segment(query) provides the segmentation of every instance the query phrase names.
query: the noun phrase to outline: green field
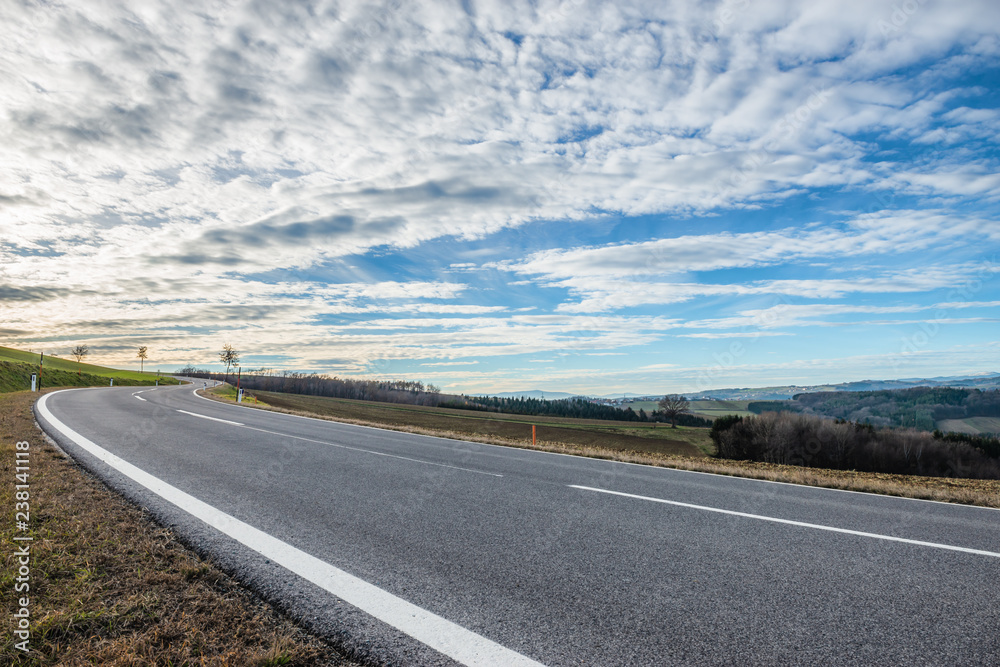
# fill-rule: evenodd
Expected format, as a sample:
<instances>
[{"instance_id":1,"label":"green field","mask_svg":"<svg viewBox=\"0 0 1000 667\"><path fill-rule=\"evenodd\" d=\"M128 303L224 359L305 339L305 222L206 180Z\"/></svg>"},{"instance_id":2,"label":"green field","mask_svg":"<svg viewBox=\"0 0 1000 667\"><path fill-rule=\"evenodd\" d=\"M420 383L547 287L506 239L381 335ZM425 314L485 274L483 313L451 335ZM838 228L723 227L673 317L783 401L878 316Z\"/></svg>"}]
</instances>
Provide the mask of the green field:
<instances>
[{"instance_id":1,"label":"green field","mask_svg":"<svg viewBox=\"0 0 1000 667\"><path fill-rule=\"evenodd\" d=\"M41 371L41 386L46 388L55 387L76 387L108 385L113 377L116 384L129 386L150 385L159 380L160 384L178 384L178 381L168 376L159 376L154 372L141 372L109 368L46 355ZM0 347L0 391L16 391L30 389L30 376L39 372L39 355L10 348Z\"/></svg>"},{"instance_id":2,"label":"green field","mask_svg":"<svg viewBox=\"0 0 1000 667\"><path fill-rule=\"evenodd\" d=\"M990 417L969 417L962 419L941 420L936 423L937 428L944 432L955 432L976 435L984 433L1000 433L1000 418Z\"/></svg>"},{"instance_id":3,"label":"green field","mask_svg":"<svg viewBox=\"0 0 1000 667\"><path fill-rule=\"evenodd\" d=\"M690 401L690 413L696 416L700 416L711 419L728 415L748 416L754 413L747 412L747 405L750 401L730 400L714 401L706 400ZM656 401L635 401L621 405L622 409L630 407L636 412L643 408L648 414L660 409Z\"/></svg>"},{"instance_id":4,"label":"green field","mask_svg":"<svg viewBox=\"0 0 1000 667\"><path fill-rule=\"evenodd\" d=\"M701 457L713 451L708 428L679 427L673 430L669 425L660 424L533 416L471 411L458 409L418 406L271 392L256 391L247 394L244 401L253 406L252 396L275 408L393 427L417 428L449 433L456 437L486 436L514 440L531 440L531 425L535 425L539 440L613 449ZM213 392L231 400L235 393L231 388L220 387Z\"/></svg>"}]
</instances>

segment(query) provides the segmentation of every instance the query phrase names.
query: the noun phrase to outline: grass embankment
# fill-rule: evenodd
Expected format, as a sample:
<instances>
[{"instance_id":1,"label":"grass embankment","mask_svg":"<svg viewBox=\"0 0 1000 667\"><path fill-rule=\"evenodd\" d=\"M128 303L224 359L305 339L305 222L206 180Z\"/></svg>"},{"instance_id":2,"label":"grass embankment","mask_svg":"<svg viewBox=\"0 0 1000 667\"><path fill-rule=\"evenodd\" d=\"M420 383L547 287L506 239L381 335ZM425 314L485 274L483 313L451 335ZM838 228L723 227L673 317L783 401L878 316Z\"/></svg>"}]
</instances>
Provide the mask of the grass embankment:
<instances>
[{"instance_id":1,"label":"grass embankment","mask_svg":"<svg viewBox=\"0 0 1000 667\"><path fill-rule=\"evenodd\" d=\"M40 372L40 388L108 386L113 378L116 386L132 386L151 385L159 381L160 385L179 384L177 380L168 376L159 376L155 373L120 370L89 364L79 364L75 361L68 360L52 356L46 356ZM20 391L30 389L31 383L31 375L39 373L39 355L10 348L0 347L0 392Z\"/></svg>"},{"instance_id":2,"label":"grass embankment","mask_svg":"<svg viewBox=\"0 0 1000 667\"><path fill-rule=\"evenodd\" d=\"M281 665L352 665L325 643L308 635L211 564L182 545L169 530L157 526L148 515L109 490L46 443L35 423L30 407L39 394L15 392L0 395L0 503L7 517L1 528L8 555L0 580L0 595L6 615L0 665L231 665L235 667ZM17 530L14 523L15 493L15 442L30 442L30 518L28 531ZM30 600L31 652L27 656L14 648L13 634L18 598L26 595ZM14 593L18 564L11 554L22 543L13 541L13 536L31 535L30 592Z\"/></svg>"},{"instance_id":3,"label":"grass embankment","mask_svg":"<svg viewBox=\"0 0 1000 667\"><path fill-rule=\"evenodd\" d=\"M145 386L155 384L158 380L161 385L179 383L172 378L158 378L154 375L139 379L109 375L71 372L54 369L45 365L41 374L41 388L109 386L112 377L116 386ZM31 375L38 372L38 367L20 363L0 360L0 392L10 392L31 389Z\"/></svg>"},{"instance_id":4,"label":"grass embankment","mask_svg":"<svg viewBox=\"0 0 1000 667\"><path fill-rule=\"evenodd\" d=\"M229 401L236 402L238 392L234 386L226 385L221 385L211 390L214 395ZM244 402L249 405L254 405L258 407L271 407L269 404L260 399L258 395L260 392L251 393L246 391L244 394Z\"/></svg>"},{"instance_id":5,"label":"grass embankment","mask_svg":"<svg viewBox=\"0 0 1000 667\"><path fill-rule=\"evenodd\" d=\"M710 443L708 429L656 427L628 422L613 422L521 416L391 404L267 392L255 392L259 399L268 403L266 409L402 431L532 449L530 423L543 424L537 429L539 439L534 448L540 450L732 476L896 496L1000 508L1000 481L941 478L834 470L711 458L704 455L702 439ZM207 393L220 400L234 400L236 391L220 387ZM637 437L628 430L649 426L643 434L656 437ZM630 449L627 444L641 440L644 449Z\"/></svg>"}]
</instances>

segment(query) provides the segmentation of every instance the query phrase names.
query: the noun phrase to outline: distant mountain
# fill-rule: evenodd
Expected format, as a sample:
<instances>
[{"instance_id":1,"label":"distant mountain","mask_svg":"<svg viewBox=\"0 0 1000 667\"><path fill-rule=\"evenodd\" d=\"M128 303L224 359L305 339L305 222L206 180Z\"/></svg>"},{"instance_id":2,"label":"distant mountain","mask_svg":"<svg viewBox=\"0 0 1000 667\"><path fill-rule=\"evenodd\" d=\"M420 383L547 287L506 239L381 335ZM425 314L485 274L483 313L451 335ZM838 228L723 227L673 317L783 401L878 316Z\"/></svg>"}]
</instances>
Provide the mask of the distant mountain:
<instances>
[{"instance_id":1,"label":"distant mountain","mask_svg":"<svg viewBox=\"0 0 1000 667\"><path fill-rule=\"evenodd\" d=\"M553 391L536 390L532 390L515 392L504 392L493 394L479 394L483 396L495 396L501 398L542 398L550 400L556 400L572 398L582 398L589 399L598 398L611 400L624 398L631 399L654 398L648 395L629 392L625 392L596 397L577 393L577 394ZM657 399L662 398L662 394L654 396Z\"/></svg>"},{"instance_id":2,"label":"distant mountain","mask_svg":"<svg viewBox=\"0 0 1000 667\"><path fill-rule=\"evenodd\" d=\"M618 393L605 395L596 398L610 399L625 398L636 398L634 399L648 398L652 399L653 396L645 394L640 394L629 392ZM663 397L663 394L657 394L654 398L658 399Z\"/></svg>"},{"instance_id":3,"label":"distant mountain","mask_svg":"<svg viewBox=\"0 0 1000 667\"><path fill-rule=\"evenodd\" d=\"M493 394L480 394L484 396L493 396L501 398L536 398L552 400L557 400L575 397L581 395L563 392L545 391L537 390L533 390L514 392L504 392Z\"/></svg>"},{"instance_id":4,"label":"distant mountain","mask_svg":"<svg viewBox=\"0 0 1000 667\"><path fill-rule=\"evenodd\" d=\"M931 378L910 378L891 380L869 380L819 385L792 385L765 387L721 388L685 395L692 400L790 400L795 394L837 391L875 391L910 388L919 386L991 389L1000 388L1000 372L984 372L975 375L959 376L942 376ZM527 391L498 393L489 395L505 398L543 398L553 400L577 397L596 398L609 400L634 399L658 400L663 394L652 395L623 392L596 397L588 397L578 394L535 389Z\"/></svg>"},{"instance_id":5,"label":"distant mountain","mask_svg":"<svg viewBox=\"0 0 1000 667\"><path fill-rule=\"evenodd\" d=\"M1000 388L1000 373L980 373L973 376L956 376L929 378L911 378L895 380L867 380L824 385L767 387L759 388L731 388L711 390L689 395L689 399L752 400L782 400L791 399L795 394L822 392L847 392L876 391L922 387L945 387L991 389Z\"/></svg>"}]
</instances>

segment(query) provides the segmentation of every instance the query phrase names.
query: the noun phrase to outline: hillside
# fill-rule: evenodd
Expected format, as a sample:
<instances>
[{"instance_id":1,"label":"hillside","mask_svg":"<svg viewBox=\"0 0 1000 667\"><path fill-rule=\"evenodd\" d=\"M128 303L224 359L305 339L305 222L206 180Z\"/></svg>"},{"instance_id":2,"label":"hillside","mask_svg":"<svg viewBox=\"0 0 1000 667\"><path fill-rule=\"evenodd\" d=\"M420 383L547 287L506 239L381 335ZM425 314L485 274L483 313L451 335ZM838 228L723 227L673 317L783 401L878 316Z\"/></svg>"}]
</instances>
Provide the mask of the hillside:
<instances>
[{"instance_id":1,"label":"hillside","mask_svg":"<svg viewBox=\"0 0 1000 667\"><path fill-rule=\"evenodd\" d=\"M161 384L178 384L177 380L166 376L158 377L156 373L131 371L110 368L84 363L79 365L76 361L46 355L41 371L41 387L80 387L109 385L112 377L117 385L130 386L153 385L158 379ZM32 353L0 346L0 392L30 390L30 376L39 372L39 354Z\"/></svg>"},{"instance_id":2,"label":"hillside","mask_svg":"<svg viewBox=\"0 0 1000 667\"><path fill-rule=\"evenodd\" d=\"M963 376L944 376L932 378L913 378L889 380L867 380L819 385L790 385L780 386L715 389L688 395L689 400L709 399L724 400L748 400L752 401L787 400L798 394L808 393L881 391L907 389L922 387L949 387L987 390L1000 388L1000 373L982 373L982 374Z\"/></svg>"},{"instance_id":3,"label":"hillside","mask_svg":"<svg viewBox=\"0 0 1000 667\"><path fill-rule=\"evenodd\" d=\"M731 415L746 416L752 413L747 410L748 401L724 400L691 400L689 404L690 414L708 419ZM657 401L645 400L623 403L618 407L629 408L636 412L641 409L649 413L660 409Z\"/></svg>"},{"instance_id":4,"label":"hillside","mask_svg":"<svg viewBox=\"0 0 1000 667\"><path fill-rule=\"evenodd\" d=\"M910 389L856 392L824 392L800 394L788 401L757 401L748 403L747 410L757 414L770 411L795 412L887 427L907 427L928 431L936 429L974 434L995 433L992 429L1000 423L1000 390L983 390L972 388L934 387L918 387Z\"/></svg>"}]
</instances>

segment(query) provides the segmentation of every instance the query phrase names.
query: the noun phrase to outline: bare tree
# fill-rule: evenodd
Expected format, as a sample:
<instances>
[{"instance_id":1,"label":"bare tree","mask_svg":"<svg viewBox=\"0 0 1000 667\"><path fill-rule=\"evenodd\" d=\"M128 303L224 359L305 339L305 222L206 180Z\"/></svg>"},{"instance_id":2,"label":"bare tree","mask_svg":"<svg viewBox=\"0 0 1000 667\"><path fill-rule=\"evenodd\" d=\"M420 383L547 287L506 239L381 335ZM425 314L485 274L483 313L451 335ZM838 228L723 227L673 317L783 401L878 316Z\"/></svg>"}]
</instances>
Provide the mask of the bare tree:
<instances>
[{"instance_id":1,"label":"bare tree","mask_svg":"<svg viewBox=\"0 0 1000 667\"><path fill-rule=\"evenodd\" d=\"M137 357L140 358L140 373L143 369L144 362L148 357L147 346L140 346L138 349Z\"/></svg>"},{"instance_id":2,"label":"bare tree","mask_svg":"<svg viewBox=\"0 0 1000 667\"><path fill-rule=\"evenodd\" d=\"M226 380L228 383L228 374L230 371L232 365L238 364L239 360L239 353L230 343L225 343L222 351L220 354L220 360L226 364Z\"/></svg>"},{"instance_id":3,"label":"bare tree","mask_svg":"<svg viewBox=\"0 0 1000 667\"><path fill-rule=\"evenodd\" d=\"M76 358L78 362L78 365L82 363L82 359L89 354L88 346L81 344L75 347L72 351L72 353ZM81 375L81 371L78 367L78 375Z\"/></svg>"},{"instance_id":4,"label":"bare tree","mask_svg":"<svg viewBox=\"0 0 1000 667\"><path fill-rule=\"evenodd\" d=\"M689 413L689 401L684 397L676 394L672 394L666 396L658 402L659 407L664 415L671 420L672 428L676 428L676 422L678 415Z\"/></svg>"}]
</instances>

